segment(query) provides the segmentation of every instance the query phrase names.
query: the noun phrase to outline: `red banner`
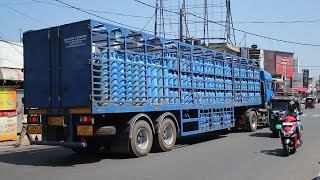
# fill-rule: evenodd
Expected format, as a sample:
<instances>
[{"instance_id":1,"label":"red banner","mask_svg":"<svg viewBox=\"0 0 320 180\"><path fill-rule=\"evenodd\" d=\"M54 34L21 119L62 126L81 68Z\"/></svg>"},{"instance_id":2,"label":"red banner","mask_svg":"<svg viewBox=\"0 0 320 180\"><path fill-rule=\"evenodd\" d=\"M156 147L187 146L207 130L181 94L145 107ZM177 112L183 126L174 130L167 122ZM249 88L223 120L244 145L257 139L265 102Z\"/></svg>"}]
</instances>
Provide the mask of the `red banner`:
<instances>
[{"instance_id":1,"label":"red banner","mask_svg":"<svg viewBox=\"0 0 320 180\"><path fill-rule=\"evenodd\" d=\"M280 61L279 68L277 74L281 74L285 77L291 77L291 78L293 77L293 73L292 68L293 70L292 64L293 66L291 59L287 56L280 56Z\"/></svg>"}]
</instances>

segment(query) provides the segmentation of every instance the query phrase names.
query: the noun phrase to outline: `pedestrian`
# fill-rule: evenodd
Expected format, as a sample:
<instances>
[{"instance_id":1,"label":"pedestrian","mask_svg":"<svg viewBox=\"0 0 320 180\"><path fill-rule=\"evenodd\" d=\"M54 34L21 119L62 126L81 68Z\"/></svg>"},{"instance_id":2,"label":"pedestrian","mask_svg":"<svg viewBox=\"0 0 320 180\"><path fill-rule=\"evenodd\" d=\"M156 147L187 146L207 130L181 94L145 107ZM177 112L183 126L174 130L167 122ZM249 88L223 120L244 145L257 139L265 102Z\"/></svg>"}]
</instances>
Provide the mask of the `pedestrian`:
<instances>
[{"instance_id":1,"label":"pedestrian","mask_svg":"<svg viewBox=\"0 0 320 180\"><path fill-rule=\"evenodd\" d=\"M22 99L22 104L21 106L17 111L18 116L20 113L21 115L22 127L19 139L18 139L14 145L15 147L19 147L25 135L27 135L28 140L31 141L33 140L31 136L27 131L28 124L27 121L27 115L24 114L24 96Z\"/></svg>"}]
</instances>

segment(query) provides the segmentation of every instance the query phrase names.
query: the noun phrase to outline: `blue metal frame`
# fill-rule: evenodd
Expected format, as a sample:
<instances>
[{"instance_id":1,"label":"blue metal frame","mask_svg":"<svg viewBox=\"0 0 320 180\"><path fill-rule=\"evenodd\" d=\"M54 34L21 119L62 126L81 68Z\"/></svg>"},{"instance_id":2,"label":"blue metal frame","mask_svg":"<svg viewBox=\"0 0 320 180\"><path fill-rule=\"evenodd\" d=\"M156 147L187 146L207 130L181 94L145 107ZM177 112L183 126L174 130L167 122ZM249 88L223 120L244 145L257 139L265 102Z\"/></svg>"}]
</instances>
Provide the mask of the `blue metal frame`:
<instances>
[{"instance_id":1,"label":"blue metal frame","mask_svg":"<svg viewBox=\"0 0 320 180\"><path fill-rule=\"evenodd\" d=\"M92 76L92 110L93 114L111 113L132 112L165 111L191 109L212 109L242 106L261 105L260 69L257 61L218 52L208 49L172 40L166 39L141 32L101 22L91 20L91 33L92 45L95 50L92 54L91 60ZM237 87L234 86L237 81Z\"/></svg>"},{"instance_id":2,"label":"blue metal frame","mask_svg":"<svg viewBox=\"0 0 320 180\"><path fill-rule=\"evenodd\" d=\"M26 33L27 44L26 49L32 50L33 46L40 47L44 44L52 43L54 47L48 46L40 57L50 55L47 60L55 70L47 71L45 75L46 80L38 84L41 90L48 85L49 92L41 99L41 103L33 102L26 104L30 107L49 107L49 114L62 114L61 108L92 106L92 114L164 111L176 111L180 113L179 124L180 130L178 135L184 136L234 127L235 123L234 111L236 107L261 105L262 101L261 92L261 82L269 80L266 73L260 73L258 61L223 53L173 40L171 40L137 31L93 20L79 22L43 30L36 33ZM85 143L73 143L73 125L72 115L69 115L67 144L60 142L33 142L41 144L61 145L71 147L86 147ZM42 64L33 75L29 73L29 79L41 75L43 67L48 67ZM32 54L28 54L27 61L37 64L40 59ZM51 39L46 37L48 30L55 35ZM32 63L25 63L27 69L33 69ZM81 79L81 83L72 83L77 78ZM43 102L46 96L50 98L48 102ZM69 71L68 66L74 68ZM55 99L51 102L51 96ZM187 112L191 112L191 118ZM30 83L28 87L32 87Z\"/></svg>"}]
</instances>

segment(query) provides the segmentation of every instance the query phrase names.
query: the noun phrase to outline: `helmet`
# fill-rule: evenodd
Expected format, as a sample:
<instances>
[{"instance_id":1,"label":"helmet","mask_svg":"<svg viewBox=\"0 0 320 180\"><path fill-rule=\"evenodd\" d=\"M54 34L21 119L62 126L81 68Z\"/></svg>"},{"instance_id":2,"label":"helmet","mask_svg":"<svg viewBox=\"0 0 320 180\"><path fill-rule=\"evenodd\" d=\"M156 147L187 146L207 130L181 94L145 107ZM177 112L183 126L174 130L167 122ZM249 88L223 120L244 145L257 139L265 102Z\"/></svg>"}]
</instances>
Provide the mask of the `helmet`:
<instances>
[{"instance_id":1,"label":"helmet","mask_svg":"<svg viewBox=\"0 0 320 180\"><path fill-rule=\"evenodd\" d=\"M295 102L291 100L288 105L288 110L294 111L295 107Z\"/></svg>"}]
</instances>

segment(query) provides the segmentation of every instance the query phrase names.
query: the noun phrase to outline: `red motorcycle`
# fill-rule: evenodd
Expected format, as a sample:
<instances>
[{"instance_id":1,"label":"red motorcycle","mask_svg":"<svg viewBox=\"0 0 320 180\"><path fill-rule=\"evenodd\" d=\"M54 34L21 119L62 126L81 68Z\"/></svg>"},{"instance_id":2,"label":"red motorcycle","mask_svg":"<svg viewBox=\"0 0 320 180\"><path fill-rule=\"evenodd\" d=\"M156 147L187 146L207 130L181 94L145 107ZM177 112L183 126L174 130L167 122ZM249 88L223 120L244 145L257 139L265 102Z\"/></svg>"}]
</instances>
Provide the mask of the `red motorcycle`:
<instances>
[{"instance_id":1,"label":"red motorcycle","mask_svg":"<svg viewBox=\"0 0 320 180\"><path fill-rule=\"evenodd\" d=\"M298 139L298 134L296 133L300 133L300 137L301 137L302 125L301 123L298 123L296 118L292 116L287 116L283 118L282 119L282 125L280 133L280 137L282 142L283 148L287 155L293 154L295 153L297 148L301 146L301 142ZM297 127L296 129L297 123L300 128L300 132L297 132Z\"/></svg>"}]
</instances>

